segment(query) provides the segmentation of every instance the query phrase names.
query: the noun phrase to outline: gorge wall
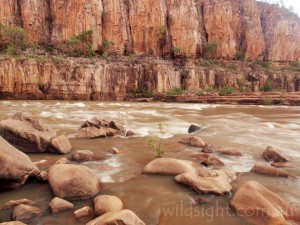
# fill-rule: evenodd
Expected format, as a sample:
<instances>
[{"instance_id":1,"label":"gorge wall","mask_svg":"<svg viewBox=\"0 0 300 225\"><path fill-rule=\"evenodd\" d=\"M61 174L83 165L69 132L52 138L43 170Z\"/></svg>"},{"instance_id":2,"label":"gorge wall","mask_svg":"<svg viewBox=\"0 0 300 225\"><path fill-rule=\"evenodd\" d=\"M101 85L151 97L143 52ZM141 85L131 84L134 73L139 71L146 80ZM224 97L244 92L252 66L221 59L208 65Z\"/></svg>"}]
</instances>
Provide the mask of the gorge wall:
<instances>
[{"instance_id":1,"label":"gorge wall","mask_svg":"<svg viewBox=\"0 0 300 225\"><path fill-rule=\"evenodd\" d=\"M114 44L108 50L110 54L125 55L132 53L139 55L168 56L175 51L177 55L192 58L203 56L207 43L216 43L218 47L212 58L229 60L236 57L237 52L242 52L249 60L260 59L279 61L291 61L300 59L300 22L299 17L279 7L263 3L259 3L254 0L133 0L3 0L0 9L0 23L7 26L19 25L23 27L28 35L28 41L36 43L50 42L55 45L83 32L89 29L93 30L92 46L95 51L101 49L104 39Z\"/></svg>"},{"instance_id":2,"label":"gorge wall","mask_svg":"<svg viewBox=\"0 0 300 225\"><path fill-rule=\"evenodd\" d=\"M162 94L171 89L182 87L189 93L195 93L200 89L205 90L211 88L219 89L217 88L231 87L239 91L242 90L247 92L258 91L265 86L266 81L271 82L274 90L285 90L291 92L299 91L300 85L300 70L291 68L288 63L276 63L270 68L266 68L254 62L230 61L219 61L212 65L206 65L206 61L200 60L192 60L184 62L180 61L170 61L151 58L142 58L133 60L124 58L115 60L108 61L98 58L89 59L79 58L69 58L59 61L54 58L50 59L38 58L33 59L4 57L0 59L0 99L42 99L73 100L122 100L134 97L135 94L141 95L146 94L149 90L154 94Z\"/></svg>"}]
</instances>

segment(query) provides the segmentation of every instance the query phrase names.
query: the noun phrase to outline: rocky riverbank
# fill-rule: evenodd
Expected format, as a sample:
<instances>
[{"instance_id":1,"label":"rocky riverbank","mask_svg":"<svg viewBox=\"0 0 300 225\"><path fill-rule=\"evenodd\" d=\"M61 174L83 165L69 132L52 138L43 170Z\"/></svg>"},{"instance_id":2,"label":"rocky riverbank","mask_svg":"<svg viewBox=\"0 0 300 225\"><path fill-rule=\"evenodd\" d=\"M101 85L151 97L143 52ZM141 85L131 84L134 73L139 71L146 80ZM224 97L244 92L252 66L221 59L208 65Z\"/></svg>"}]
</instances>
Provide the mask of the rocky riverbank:
<instances>
[{"instance_id":1,"label":"rocky riverbank","mask_svg":"<svg viewBox=\"0 0 300 225\"><path fill-rule=\"evenodd\" d=\"M50 100L100 100L104 101L127 100L143 97L156 97L169 101L223 103L254 104L262 104L265 98L272 98L275 104L284 102L291 105L299 105L300 72L299 67L290 63L267 63L260 61L230 61L196 60L180 59L173 61L144 57L133 59L125 57L118 57L107 60L100 58L65 58L57 56L48 56L43 56L4 57L0 57L0 99ZM265 95L259 92L270 92ZM182 95L174 99L174 95ZM197 95L201 97L194 98ZM167 96L166 98L160 96Z\"/></svg>"}]
</instances>

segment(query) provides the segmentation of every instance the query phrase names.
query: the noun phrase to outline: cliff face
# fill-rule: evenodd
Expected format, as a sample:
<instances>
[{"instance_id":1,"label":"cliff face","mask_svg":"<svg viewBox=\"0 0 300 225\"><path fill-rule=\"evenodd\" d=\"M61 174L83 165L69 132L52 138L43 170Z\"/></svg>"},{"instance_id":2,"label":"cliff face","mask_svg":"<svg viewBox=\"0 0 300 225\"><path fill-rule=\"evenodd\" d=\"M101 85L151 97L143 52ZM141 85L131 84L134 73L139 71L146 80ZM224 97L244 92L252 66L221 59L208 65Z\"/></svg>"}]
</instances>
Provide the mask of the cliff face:
<instances>
[{"instance_id":1,"label":"cliff face","mask_svg":"<svg viewBox=\"0 0 300 225\"><path fill-rule=\"evenodd\" d=\"M204 90L211 87L218 88L231 87L237 90L257 91L264 86L267 80L273 84L274 90L299 91L300 85L300 74L299 70L284 69L287 65L276 65L273 71L268 71L264 68L251 62L241 62L233 61L229 62L221 61L216 66L203 66L203 61L177 62L147 58L134 60L126 59L119 61L112 61L108 62L100 59L78 59L71 58L60 61L52 59L26 59L0 58L0 99L53 99L76 100L123 100L124 98L132 96L133 93L146 93L147 89L157 94L164 94L169 90L178 87L184 87L188 92L195 93L200 89ZM188 76L183 76L184 71Z\"/></svg>"},{"instance_id":2,"label":"cliff face","mask_svg":"<svg viewBox=\"0 0 300 225\"><path fill-rule=\"evenodd\" d=\"M36 43L50 41L57 44L90 29L93 30L92 46L94 50L102 49L103 39L112 44L107 51L111 53L121 55L133 53L143 55L165 56L171 53L190 58L195 58L202 55L208 43L216 43L218 47L214 57L220 59L235 59L237 52L243 53L248 59L263 58L267 60L291 61L300 59L300 22L299 17L273 5L258 3L254 0L187 0L183 1L177 0L5 0L0 9L0 23L7 25L21 25L27 33L29 41Z\"/></svg>"}]
</instances>

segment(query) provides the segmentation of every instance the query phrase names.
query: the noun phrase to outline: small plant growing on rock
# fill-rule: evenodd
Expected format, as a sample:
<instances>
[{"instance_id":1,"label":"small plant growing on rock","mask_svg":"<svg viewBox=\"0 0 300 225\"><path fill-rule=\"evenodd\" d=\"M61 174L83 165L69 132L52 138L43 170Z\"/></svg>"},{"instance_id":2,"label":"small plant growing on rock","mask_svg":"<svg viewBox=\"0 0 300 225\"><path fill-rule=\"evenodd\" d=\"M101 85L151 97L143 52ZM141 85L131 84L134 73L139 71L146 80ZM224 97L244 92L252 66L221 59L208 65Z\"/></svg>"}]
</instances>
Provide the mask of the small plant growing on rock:
<instances>
[{"instance_id":1,"label":"small plant growing on rock","mask_svg":"<svg viewBox=\"0 0 300 225\"><path fill-rule=\"evenodd\" d=\"M267 98L263 99L262 103L264 104L262 105L272 105L273 103L273 98L271 97L265 97Z\"/></svg>"},{"instance_id":2,"label":"small plant growing on rock","mask_svg":"<svg viewBox=\"0 0 300 225\"><path fill-rule=\"evenodd\" d=\"M197 96L204 96L204 93L202 89L199 89L197 93Z\"/></svg>"},{"instance_id":3,"label":"small plant growing on rock","mask_svg":"<svg viewBox=\"0 0 300 225\"><path fill-rule=\"evenodd\" d=\"M204 57L208 59L213 57L213 55L217 52L218 46L218 42L216 41L214 42L210 42L206 44L204 53Z\"/></svg>"},{"instance_id":4,"label":"small plant growing on rock","mask_svg":"<svg viewBox=\"0 0 300 225\"><path fill-rule=\"evenodd\" d=\"M229 95L234 93L234 89L229 87L224 87L226 88L222 88L219 92L219 95L222 96L224 96Z\"/></svg>"},{"instance_id":5,"label":"small plant growing on rock","mask_svg":"<svg viewBox=\"0 0 300 225\"><path fill-rule=\"evenodd\" d=\"M290 64L291 66L296 67L300 67L300 61L296 60L297 61L292 61Z\"/></svg>"},{"instance_id":6,"label":"small plant growing on rock","mask_svg":"<svg viewBox=\"0 0 300 225\"><path fill-rule=\"evenodd\" d=\"M162 158L165 152L165 149L162 144L162 135L163 135L167 132L165 131L166 123L159 123L158 126L159 131L159 135L151 137L148 141L148 145L153 148L156 152L158 157Z\"/></svg>"},{"instance_id":7,"label":"small plant growing on rock","mask_svg":"<svg viewBox=\"0 0 300 225\"><path fill-rule=\"evenodd\" d=\"M241 51L237 51L235 56L236 60L244 61L245 59L245 54Z\"/></svg>"},{"instance_id":8,"label":"small plant growing on rock","mask_svg":"<svg viewBox=\"0 0 300 225\"><path fill-rule=\"evenodd\" d=\"M266 92L270 92L273 91L273 85L271 81L267 80L265 83L264 88L263 86L262 91Z\"/></svg>"},{"instance_id":9,"label":"small plant growing on rock","mask_svg":"<svg viewBox=\"0 0 300 225\"><path fill-rule=\"evenodd\" d=\"M167 31L167 27L164 25L160 25L159 30L159 31L161 34L165 34Z\"/></svg>"},{"instance_id":10,"label":"small plant growing on rock","mask_svg":"<svg viewBox=\"0 0 300 225\"><path fill-rule=\"evenodd\" d=\"M171 96L182 95L183 93L183 89L181 87L177 87L177 88L170 89L166 94L167 96Z\"/></svg>"},{"instance_id":11,"label":"small plant growing on rock","mask_svg":"<svg viewBox=\"0 0 300 225\"><path fill-rule=\"evenodd\" d=\"M184 79L188 78L189 74L189 71L187 70L183 70L181 73L181 77Z\"/></svg>"}]
</instances>

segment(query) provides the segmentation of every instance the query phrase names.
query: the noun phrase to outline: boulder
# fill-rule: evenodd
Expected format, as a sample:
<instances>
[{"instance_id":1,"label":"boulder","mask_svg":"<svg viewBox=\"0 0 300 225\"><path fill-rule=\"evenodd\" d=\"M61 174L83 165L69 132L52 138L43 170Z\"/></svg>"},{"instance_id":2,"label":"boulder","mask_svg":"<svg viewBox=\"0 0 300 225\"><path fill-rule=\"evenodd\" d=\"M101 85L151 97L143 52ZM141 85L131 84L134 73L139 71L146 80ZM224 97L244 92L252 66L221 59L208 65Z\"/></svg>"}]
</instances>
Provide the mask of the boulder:
<instances>
[{"instance_id":1,"label":"boulder","mask_svg":"<svg viewBox=\"0 0 300 225\"><path fill-rule=\"evenodd\" d=\"M2 137L6 139L10 143L17 148L24 152L38 153L43 152L47 152L51 143L51 140L56 137L56 132L49 127L45 124L37 120L34 120L30 118L23 113L17 113L10 119L4 120L0 122L0 130Z\"/></svg>"},{"instance_id":2,"label":"boulder","mask_svg":"<svg viewBox=\"0 0 300 225\"><path fill-rule=\"evenodd\" d=\"M92 208L87 206L86 206L82 208L77 210L74 212L74 216L78 219L78 218L92 216L94 213Z\"/></svg>"},{"instance_id":3,"label":"boulder","mask_svg":"<svg viewBox=\"0 0 300 225\"><path fill-rule=\"evenodd\" d=\"M300 209L282 199L274 193L260 184L254 181L248 181L239 188L230 202L231 207L235 210L239 216L241 216L248 222L255 225L281 225L300 224Z\"/></svg>"},{"instance_id":4,"label":"boulder","mask_svg":"<svg viewBox=\"0 0 300 225\"><path fill-rule=\"evenodd\" d=\"M103 195L96 197L94 200L95 214L96 216L100 216L106 213L113 211L117 211L122 210L124 206L123 205L122 201L118 198L114 196L104 195Z\"/></svg>"},{"instance_id":5,"label":"boulder","mask_svg":"<svg viewBox=\"0 0 300 225\"><path fill-rule=\"evenodd\" d=\"M68 136L68 138L77 139L83 139L102 138L114 136L118 134L119 135L125 136L126 130L119 124L113 121L105 120L97 117L91 118L93 119L88 120L82 124L79 130L75 133Z\"/></svg>"},{"instance_id":6,"label":"boulder","mask_svg":"<svg viewBox=\"0 0 300 225\"><path fill-rule=\"evenodd\" d=\"M187 137L182 139L180 142L180 143L184 144L188 144L194 147L202 148L206 148L208 147L208 143L207 143L200 138L201 137L192 136L191 137Z\"/></svg>"},{"instance_id":7,"label":"boulder","mask_svg":"<svg viewBox=\"0 0 300 225\"><path fill-rule=\"evenodd\" d=\"M188 172L195 169L195 168L199 166L190 161L185 160L181 160L170 158L159 158L152 161L145 166L143 170L143 173L148 174L156 174L175 175L181 174L187 172Z\"/></svg>"},{"instance_id":8,"label":"boulder","mask_svg":"<svg viewBox=\"0 0 300 225\"><path fill-rule=\"evenodd\" d=\"M72 162L66 158L62 158L58 160L54 163L57 164L69 164Z\"/></svg>"},{"instance_id":9,"label":"boulder","mask_svg":"<svg viewBox=\"0 0 300 225\"><path fill-rule=\"evenodd\" d=\"M45 171L41 171L39 175L36 177L41 181L48 181L48 172Z\"/></svg>"},{"instance_id":10,"label":"boulder","mask_svg":"<svg viewBox=\"0 0 300 225\"><path fill-rule=\"evenodd\" d=\"M60 198L73 199L86 199L90 198L94 196L98 193L99 189L99 181L97 176L92 170L85 166L80 165L62 164L56 164L49 168L48 176L48 180L52 190L55 196Z\"/></svg>"},{"instance_id":11,"label":"boulder","mask_svg":"<svg viewBox=\"0 0 300 225\"><path fill-rule=\"evenodd\" d=\"M100 129L93 127L85 127L87 128L82 128L77 131L76 133L68 135L68 138L71 139L87 139L102 138L111 137L115 135L116 133L116 131L110 128L100 128Z\"/></svg>"},{"instance_id":12,"label":"boulder","mask_svg":"<svg viewBox=\"0 0 300 225\"><path fill-rule=\"evenodd\" d=\"M213 156L206 153L202 153L198 154L192 155L192 157L200 161L201 164L205 166L209 166L222 167L226 165L221 161L221 160L216 157Z\"/></svg>"},{"instance_id":13,"label":"boulder","mask_svg":"<svg viewBox=\"0 0 300 225\"><path fill-rule=\"evenodd\" d=\"M70 152L71 152L72 148L71 144L68 138L67 138L63 135L57 137L53 139L52 139L50 148L50 152L58 153L62 154L66 154Z\"/></svg>"},{"instance_id":14,"label":"boulder","mask_svg":"<svg viewBox=\"0 0 300 225\"><path fill-rule=\"evenodd\" d=\"M21 199L19 200L11 200L7 202L3 205L2 210L5 210L10 209L16 207L16 206L21 204L28 205L33 205L37 204L33 201L26 199Z\"/></svg>"},{"instance_id":15,"label":"boulder","mask_svg":"<svg viewBox=\"0 0 300 225\"><path fill-rule=\"evenodd\" d=\"M77 150L72 156L72 160L77 162L92 161L102 160L102 158L98 157L92 152L88 150Z\"/></svg>"},{"instance_id":16,"label":"boulder","mask_svg":"<svg viewBox=\"0 0 300 225\"><path fill-rule=\"evenodd\" d=\"M289 177L289 173L286 171L282 169L278 169L274 167L267 164L258 163L254 165L251 171L252 172L260 174L262 174L274 176L285 177Z\"/></svg>"},{"instance_id":17,"label":"boulder","mask_svg":"<svg viewBox=\"0 0 300 225\"><path fill-rule=\"evenodd\" d=\"M269 146L270 147L267 147L265 151L264 151L262 156L266 161L271 162L276 162L274 163L281 162L285 162L289 161L288 157L283 153L279 150L275 149L274 148Z\"/></svg>"},{"instance_id":18,"label":"boulder","mask_svg":"<svg viewBox=\"0 0 300 225\"><path fill-rule=\"evenodd\" d=\"M124 150L119 149L114 147L112 147L110 151L111 154L123 154L127 152Z\"/></svg>"},{"instance_id":19,"label":"boulder","mask_svg":"<svg viewBox=\"0 0 300 225\"><path fill-rule=\"evenodd\" d=\"M23 185L30 176L37 176L40 172L38 168L34 164L27 155L17 149L11 145L0 136L0 160L1 164L0 169L0 189L4 189L11 188L13 189L18 188Z\"/></svg>"},{"instance_id":20,"label":"boulder","mask_svg":"<svg viewBox=\"0 0 300 225\"><path fill-rule=\"evenodd\" d=\"M198 131L202 129L202 127L198 125L193 124L191 125L190 126L188 130L188 133L193 133Z\"/></svg>"},{"instance_id":21,"label":"boulder","mask_svg":"<svg viewBox=\"0 0 300 225\"><path fill-rule=\"evenodd\" d=\"M12 214L12 219L15 220L20 221L24 221L37 217L41 215L41 210L39 208L22 204L21 204L17 206L16 206L13 211Z\"/></svg>"},{"instance_id":22,"label":"boulder","mask_svg":"<svg viewBox=\"0 0 300 225\"><path fill-rule=\"evenodd\" d=\"M236 179L236 175L234 172L230 171L210 170L202 169L198 169L185 173L181 174L175 177L175 180L180 183L182 183L191 187L196 191L200 193L211 194L223 195L231 191L232 189L231 182Z\"/></svg>"},{"instance_id":23,"label":"boulder","mask_svg":"<svg viewBox=\"0 0 300 225\"><path fill-rule=\"evenodd\" d=\"M106 225L113 224L132 225L146 225L144 222L131 211L126 209L119 211L115 211L109 212L87 223L87 225Z\"/></svg>"},{"instance_id":24,"label":"boulder","mask_svg":"<svg viewBox=\"0 0 300 225\"><path fill-rule=\"evenodd\" d=\"M71 203L63 199L56 197L54 198L53 198L49 204L50 209L52 213L54 213L70 210L74 208L74 205Z\"/></svg>"},{"instance_id":25,"label":"boulder","mask_svg":"<svg viewBox=\"0 0 300 225\"><path fill-rule=\"evenodd\" d=\"M218 151L219 155L220 154L232 156L236 156L238 157L243 155L239 150L232 148L224 148Z\"/></svg>"}]
</instances>

